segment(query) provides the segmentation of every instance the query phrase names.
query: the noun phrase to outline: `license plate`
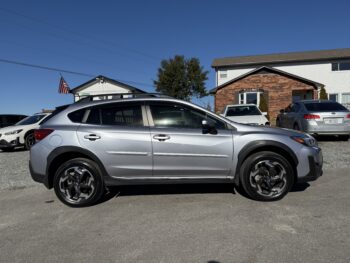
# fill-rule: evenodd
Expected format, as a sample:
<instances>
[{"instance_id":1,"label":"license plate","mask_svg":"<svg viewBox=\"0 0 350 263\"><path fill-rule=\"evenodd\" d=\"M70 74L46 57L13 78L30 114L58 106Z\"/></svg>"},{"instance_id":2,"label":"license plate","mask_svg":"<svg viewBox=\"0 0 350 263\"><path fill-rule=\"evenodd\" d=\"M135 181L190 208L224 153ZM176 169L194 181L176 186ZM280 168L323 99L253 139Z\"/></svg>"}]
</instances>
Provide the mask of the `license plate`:
<instances>
[{"instance_id":1,"label":"license plate","mask_svg":"<svg viewBox=\"0 0 350 263\"><path fill-rule=\"evenodd\" d=\"M343 123L343 118L324 118L324 123L327 124L339 124Z\"/></svg>"}]
</instances>

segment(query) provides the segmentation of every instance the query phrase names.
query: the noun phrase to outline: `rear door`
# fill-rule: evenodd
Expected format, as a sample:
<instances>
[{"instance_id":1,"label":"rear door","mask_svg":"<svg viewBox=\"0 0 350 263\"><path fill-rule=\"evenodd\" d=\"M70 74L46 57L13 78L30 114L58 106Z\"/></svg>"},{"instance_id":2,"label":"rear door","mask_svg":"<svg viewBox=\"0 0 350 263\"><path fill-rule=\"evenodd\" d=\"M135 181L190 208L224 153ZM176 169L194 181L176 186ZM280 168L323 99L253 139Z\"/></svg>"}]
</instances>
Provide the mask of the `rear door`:
<instances>
[{"instance_id":1,"label":"rear door","mask_svg":"<svg viewBox=\"0 0 350 263\"><path fill-rule=\"evenodd\" d=\"M233 142L232 130L227 127L225 122L219 120L212 116L208 116L205 112L177 102L149 102L147 110L151 128L151 137L153 149L153 173L154 177L185 177L189 178L204 177L210 178L221 177L226 177L232 168ZM204 119L216 127L217 134L203 133L202 122Z\"/></svg>"},{"instance_id":2,"label":"rear door","mask_svg":"<svg viewBox=\"0 0 350 263\"><path fill-rule=\"evenodd\" d=\"M150 133L149 127L147 127L147 120L142 102L116 102L93 107L88 110L85 117L84 123L78 128L77 132L80 144L95 154L101 161L104 165L109 175L113 177L143 177L152 175L152 155Z\"/></svg>"}]
</instances>

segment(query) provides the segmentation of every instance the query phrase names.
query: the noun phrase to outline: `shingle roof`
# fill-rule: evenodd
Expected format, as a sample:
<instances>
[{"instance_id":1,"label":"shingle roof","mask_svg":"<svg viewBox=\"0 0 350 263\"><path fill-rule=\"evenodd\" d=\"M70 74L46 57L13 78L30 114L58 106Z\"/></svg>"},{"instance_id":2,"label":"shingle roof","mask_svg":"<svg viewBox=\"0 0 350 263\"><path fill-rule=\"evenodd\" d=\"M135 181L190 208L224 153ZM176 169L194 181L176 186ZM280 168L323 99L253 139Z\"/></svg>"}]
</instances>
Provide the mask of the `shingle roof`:
<instances>
[{"instance_id":1,"label":"shingle roof","mask_svg":"<svg viewBox=\"0 0 350 263\"><path fill-rule=\"evenodd\" d=\"M137 88L121 82L104 76L102 75L100 75L96 77L70 90L71 91L69 92L74 94L85 88L85 86L95 83L101 80L107 81L116 85L126 88L135 93L146 93L146 92Z\"/></svg>"},{"instance_id":2,"label":"shingle roof","mask_svg":"<svg viewBox=\"0 0 350 263\"><path fill-rule=\"evenodd\" d=\"M209 91L210 94L215 94L217 90L218 90L230 84L240 80L250 75L256 74L259 72L266 72L275 73L281 75L286 76L290 78L295 79L313 86L316 88L325 86L322 84L305 78L274 68L264 66L259 68L258 68L241 75L222 84L214 88Z\"/></svg>"},{"instance_id":3,"label":"shingle roof","mask_svg":"<svg viewBox=\"0 0 350 263\"><path fill-rule=\"evenodd\" d=\"M261 55L245 56L234 57L218 58L214 59L212 66L213 68L218 67L227 67L225 66L235 67L251 65L257 65L268 64L281 63L306 62L332 60L346 59L350 58L350 48L346 48L342 49L325 50L313 51L294 52L288 53L281 53Z\"/></svg>"}]
</instances>

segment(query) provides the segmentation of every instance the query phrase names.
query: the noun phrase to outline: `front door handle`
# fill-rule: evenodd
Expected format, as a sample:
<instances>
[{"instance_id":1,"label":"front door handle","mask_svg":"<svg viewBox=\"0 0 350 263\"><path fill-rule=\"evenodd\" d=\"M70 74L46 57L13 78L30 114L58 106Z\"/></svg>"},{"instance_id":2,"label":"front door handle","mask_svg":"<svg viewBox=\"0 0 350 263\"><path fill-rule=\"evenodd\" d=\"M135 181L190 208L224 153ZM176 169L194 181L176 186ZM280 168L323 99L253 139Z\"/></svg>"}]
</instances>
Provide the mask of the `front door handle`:
<instances>
[{"instance_id":1,"label":"front door handle","mask_svg":"<svg viewBox=\"0 0 350 263\"><path fill-rule=\"evenodd\" d=\"M169 140L170 138L170 136L163 134L156 134L158 135L154 135L153 138L156 140L162 141Z\"/></svg>"},{"instance_id":2,"label":"front door handle","mask_svg":"<svg viewBox=\"0 0 350 263\"><path fill-rule=\"evenodd\" d=\"M84 138L90 140L90 141L94 141L101 138L99 135L93 134L88 134L90 135L85 135Z\"/></svg>"}]
</instances>

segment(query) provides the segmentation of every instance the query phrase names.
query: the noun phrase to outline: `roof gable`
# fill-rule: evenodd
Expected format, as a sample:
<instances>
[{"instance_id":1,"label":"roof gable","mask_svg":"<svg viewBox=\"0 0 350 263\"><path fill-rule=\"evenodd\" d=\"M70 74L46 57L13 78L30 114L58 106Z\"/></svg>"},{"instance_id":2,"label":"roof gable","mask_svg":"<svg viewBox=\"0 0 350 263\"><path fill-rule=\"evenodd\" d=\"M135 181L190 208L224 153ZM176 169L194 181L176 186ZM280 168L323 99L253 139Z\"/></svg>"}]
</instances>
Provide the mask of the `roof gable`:
<instances>
[{"instance_id":1,"label":"roof gable","mask_svg":"<svg viewBox=\"0 0 350 263\"><path fill-rule=\"evenodd\" d=\"M222 84L210 90L209 94L214 94L220 89L228 85L238 81L242 79L251 75L258 74L269 74L274 73L280 75L297 80L302 82L313 86L317 89L319 87L323 87L324 85L320 83L301 77L287 72L270 67L263 66L263 67L258 68L241 75Z\"/></svg>"},{"instance_id":2,"label":"roof gable","mask_svg":"<svg viewBox=\"0 0 350 263\"><path fill-rule=\"evenodd\" d=\"M78 86L71 90L70 89L70 93L74 93L73 94L77 93L82 90L92 85L101 81L108 82L121 87L129 90L133 93L146 93L146 92L142 90L132 86L116 80L106 77L102 75L100 75Z\"/></svg>"}]
</instances>

